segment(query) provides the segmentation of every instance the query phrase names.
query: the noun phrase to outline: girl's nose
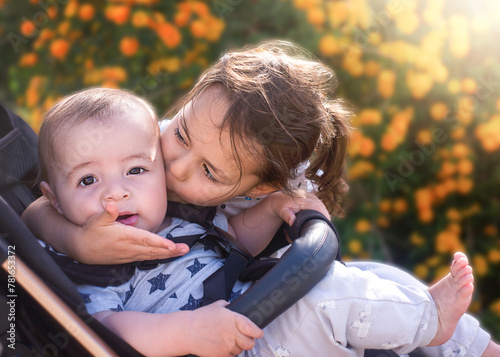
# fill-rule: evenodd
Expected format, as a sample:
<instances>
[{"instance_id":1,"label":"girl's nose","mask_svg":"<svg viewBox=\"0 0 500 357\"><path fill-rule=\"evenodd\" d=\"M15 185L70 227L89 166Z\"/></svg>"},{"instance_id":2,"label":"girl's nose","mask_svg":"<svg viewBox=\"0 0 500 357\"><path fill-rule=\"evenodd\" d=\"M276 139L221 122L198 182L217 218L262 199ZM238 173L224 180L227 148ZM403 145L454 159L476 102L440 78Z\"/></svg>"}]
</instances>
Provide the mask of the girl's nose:
<instances>
[{"instance_id":1,"label":"girl's nose","mask_svg":"<svg viewBox=\"0 0 500 357\"><path fill-rule=\"evenodd\" d=\"M170 161L169 165L170 173L174 178L180 181L185 181L193 171L193 170L189 162L189 155L181 155Z\"/></svg>"}]
</instances>

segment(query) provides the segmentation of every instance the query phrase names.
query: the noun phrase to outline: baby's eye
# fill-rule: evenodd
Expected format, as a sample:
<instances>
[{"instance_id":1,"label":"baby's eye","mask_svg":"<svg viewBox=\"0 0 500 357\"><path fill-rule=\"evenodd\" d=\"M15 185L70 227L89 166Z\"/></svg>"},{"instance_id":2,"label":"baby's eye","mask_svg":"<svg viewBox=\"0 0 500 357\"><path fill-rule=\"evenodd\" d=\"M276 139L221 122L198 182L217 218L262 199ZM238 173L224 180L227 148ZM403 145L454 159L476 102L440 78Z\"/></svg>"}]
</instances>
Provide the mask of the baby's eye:
<instances>
[{"instance_id":1,"label":"baby's eye","mask_svg":"<svg viewBox=\"0 0 500 357\"><path fill-rule=\"evenodd\" d=\"M89 186L93 184L97 181L95 177L88 175L90 176L86 176L79 181L78 186Z\"/></svg>"},{"instance_id":2,"label":"baby's eye","mask_svg":"<svg viewBox=\"0 0 500 357\"><path fill-rule=\"evenodd\" d=\"M137 175L142 173L146 171L144 168L140 167L137 167L130 169L128 173L128 174L133 175Z\"/></svg>"},{"instance_id":3,"label":"baby's eye","mask_svg":"<svg viewBox=\"0 0 500 357\"><path fill-rule=\"evenodd\" d=\"M174 133L177 139L181 145L186 146L188 145L186 140L184 139L179 130L179 128L175 128L174 131Z\"/></svg>"},{"instance_id":4,"label":"baby's eye","mask_svg":"<svg viewBox=\"0 0 500 357\"><path fill-rule=\"evenodd\" d=\"M211 181L215 183L219 182L218 181L212 174L210 170L206 164L203 164L203 169L206 177Z\"/></svg>"}]
</instances>

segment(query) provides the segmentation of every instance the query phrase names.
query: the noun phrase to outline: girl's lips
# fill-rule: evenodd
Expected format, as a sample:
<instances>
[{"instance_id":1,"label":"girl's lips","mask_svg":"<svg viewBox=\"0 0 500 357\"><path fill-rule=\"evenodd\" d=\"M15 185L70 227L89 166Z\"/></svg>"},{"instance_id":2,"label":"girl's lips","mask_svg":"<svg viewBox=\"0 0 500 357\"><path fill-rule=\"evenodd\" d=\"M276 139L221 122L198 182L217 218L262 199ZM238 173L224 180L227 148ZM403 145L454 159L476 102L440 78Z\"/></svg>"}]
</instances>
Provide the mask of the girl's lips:
<instances>
[{"instance_id":1,"label":"girl's lips","mask_svg":"<svg viewBox=\"0 0 500 357\"><path fill-rule=\"evenodd\" d=\"M135 226L137 224L139 215L135 214L132 214L126 213L124 214L120 214L116 220L116 222L127 225L131 226Z\"/></svg>"}]
</instances>

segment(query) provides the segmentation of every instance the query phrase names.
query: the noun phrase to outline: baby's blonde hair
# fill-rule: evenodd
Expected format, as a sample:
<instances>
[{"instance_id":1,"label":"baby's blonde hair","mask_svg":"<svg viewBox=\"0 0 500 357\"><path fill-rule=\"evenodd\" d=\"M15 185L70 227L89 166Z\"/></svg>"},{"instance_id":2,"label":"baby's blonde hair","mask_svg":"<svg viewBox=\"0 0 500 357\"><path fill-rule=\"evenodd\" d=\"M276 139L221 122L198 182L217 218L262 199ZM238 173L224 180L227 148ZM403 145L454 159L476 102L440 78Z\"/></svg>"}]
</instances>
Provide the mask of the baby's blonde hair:
<instances>
[{"instance_id":1,"label":"baby's blonde hair","mask_svg":"<svg viewBox=\"0 0 500 357\"><path fill-rule=\"evenodd\" d=\"M63 98L52 107L45 115L40 129L38 146L41 179L49 182L54 163L60 158L61 150L57 146L67 130L88 120L92 120L97 124L105 124L111 119L126 115L143 116L151 120L152 126L152 136L159 137L159 129L156 115L152 107L148 102L125 90L104 88L91 88L76 93Z\"/></svg>"}]
</instances>

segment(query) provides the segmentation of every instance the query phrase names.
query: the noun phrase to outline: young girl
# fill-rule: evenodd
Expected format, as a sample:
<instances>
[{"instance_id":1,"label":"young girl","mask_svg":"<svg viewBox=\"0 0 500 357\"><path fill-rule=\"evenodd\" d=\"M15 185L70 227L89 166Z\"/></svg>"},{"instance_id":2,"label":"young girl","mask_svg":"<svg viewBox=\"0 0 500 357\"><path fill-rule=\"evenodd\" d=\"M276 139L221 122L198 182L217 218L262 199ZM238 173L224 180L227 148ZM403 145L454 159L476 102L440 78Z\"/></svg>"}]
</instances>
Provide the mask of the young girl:
<instances>
[{"instance_id":1,"label":"young girl","mask_svg":"<svg viewBox=\"0 0 500 357\"><path fill-rule=\"evenodd\" d=\"M272 45L248 51L229 53L204 75L183 103L183 107L162 133L162 147L166 169L168 194L171 200L202 205L219 205L220 211L234 210L235 204L245 208L259 197L279 189L295 198L309 181L330 212L339 212L345 191L344 174L345 152L349 131L346 114L339 100L330 100L333 73L321 64L310 60L291 56L279 46ZM114 223L119 212L103 213L82 227L47 225L46 221L61 221L61 217L48 210L47 205L39 203L28 210L25 217L38 235L48 240L58 249L86 262L107 263L164 257L183 252L183 248L162 251L159 247L166 246L157 237ZM463 348L472 355L482 355L490 339L468 315L459 325L455 339L448 347L452 349ZM283 202L276 199L280 195L269 195L242 215L236 216L229 222L236 226L254 224L253 217L263 211L268 204L289 222L302 202L297 198ZM372 333L370 314L374 303L365 301L366 305L358 320L347 326L333 327L343 329L325 338L348 334L345 329L355 329L360 340ZM288 340L287 345L273 345L274 352L290 350L298 355L314 354L314 347L326 352L325 346L301 347L302 339L298 339L284 327L269 325L273 331L282 330ZM327 293L336 288L325 279L314 289L311 313L322 315L323 310L338 314L343 305L328 304L321 300L321 288ZM358 264L357 268L370 271L382 278L386 277L405 284L412 283L420 289L425 289L411 278L388 267ZM238 237L245 248L254 254L262 250L264 242L254 241L258 235ZM147 245L137 254L116 252L117 246L124 246L123 252L133 251L136 245ZM306 317L295 309L287 314L288 319L300 319ZM358 296L375 287L368 285L359 291L346 292ZM378 348L390 348L399 344L385 340ZM120 244L122 234L136 244ZM336 345L346 346L347 341L331 340ZM38 212L36 207L43 207L43 216ZM494 346L491 341L484 355ZM374 294L370 300L376 300L379 295ZM299 322L290 322L290 329ZM378 322L383 321L383 316L377 316ZM444 304L439 308L446 309L448 305ZM261 225L249 228L260 229ZM314 341L319 336L310 336ZM418 343L406 347L417 347ZM434 292L442 290L441 285ZM384 330L384 324L377 328ZM300 331L306 330L302 324Z\"/></svg>"}]
</instances>

